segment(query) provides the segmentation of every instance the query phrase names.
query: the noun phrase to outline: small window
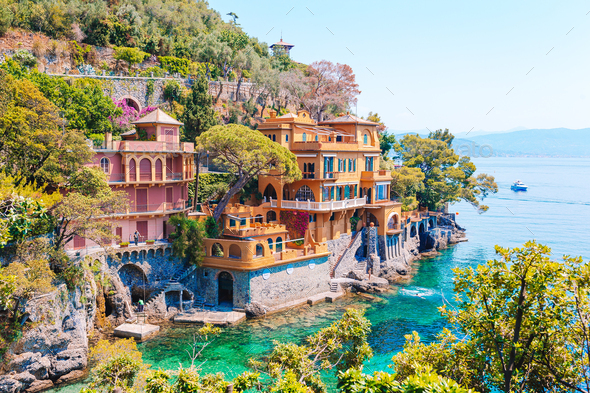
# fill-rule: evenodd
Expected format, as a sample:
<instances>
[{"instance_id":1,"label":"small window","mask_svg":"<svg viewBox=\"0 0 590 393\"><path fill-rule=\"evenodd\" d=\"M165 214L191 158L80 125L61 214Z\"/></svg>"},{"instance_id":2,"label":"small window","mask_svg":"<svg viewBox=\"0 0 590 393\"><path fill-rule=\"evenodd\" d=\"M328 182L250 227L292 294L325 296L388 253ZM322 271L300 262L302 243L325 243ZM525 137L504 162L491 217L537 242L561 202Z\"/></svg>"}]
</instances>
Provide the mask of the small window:
<instances>
[{"instance_id":1,"label":"small window","mask_svg":"<svg viewBox=\"0 0 590 393\"><path fill-rule=\"evenodd\" d=\"M289 137L287 133L285 136L286 137L285 140L287 143L289 141Z\"/></svg>"},{"instance_id":2,"label":"small window","mask_svg":"<svg viewBox=\"0 0 590 393\"><path fill-rule=\"evenodd\" d=\"M305 133L303 133L302 136L302 141L305 142L306 142L307 138L307 134Z\"/></svg>"},{"instance_id":3,"label":"small window","mask_svg":"<svg viewBox=\"0 0 590 393\"><path fill-rule=\"evenodd\" d=\"M273 248L273 240L270 238L268 238L267 241L270 249L272 250Z\"/></svg>"},{"instance_id":4,"label":"small window","mask_svg":"<svg viewBox=\"0 0 590 393\"><path fill-rule=\"evenodd\" d=\"M234 219L230 219L230 227L235 227L236 225L236 221Z\"/></svg>"},{"instance_id":5,"label":"small window","mask_svg":"<svg viewBox=\"0 0 590 393\"><path fill-rule=\"evenodd\" d=\"M364 140L363 138L364 144L364 145L368 145L368 135L366 134L364 134Z\"/></svg>"},{"instance_id":6,"label":"small window","mask_svg":"<svg viewBox=\"0 0 590 393\"><path fill-rule=\"evenodd\" d=\"M336 138L336 142L342 142L342 136L337 136Z\"/></svg>"},{"instance_id":7,"label":"small window","mask_svg":"<svg viewBox=\"0 0 590 393\"><path fill-rule=\"evenodd\" d=\"M100 162L100 166L104 173L109 174L110 172L110 163L108 159L109 158L103 157Z\"/></svg>"},{"instance_id":8,"label":"small window","mask_svg":"<svg viewBox=\"0 0 590 393\"><path fill-rule=\"evenodd\" d=\"M244 218L240 220L240 226L246 226L247 224L247 219Z\"/></svg>"},{"instance_id":9,"label":"small window","mask_svg":"<svg viewBox=\"0 0 590 393\"><path fill-rule=\"evenodd\" d=\"M315 141L318 141L318 135L315 136Z\"/></svg>"},{"instance_id":10,"label":"small window","mask_svg":"<svg viewBox=\"0 0 590 393\"><path fill-rule=\"evenodd\" d=\"M275 143L276 141L276 135L273 134L272 137L272 139Z\"/></svg>"}]
</instances>

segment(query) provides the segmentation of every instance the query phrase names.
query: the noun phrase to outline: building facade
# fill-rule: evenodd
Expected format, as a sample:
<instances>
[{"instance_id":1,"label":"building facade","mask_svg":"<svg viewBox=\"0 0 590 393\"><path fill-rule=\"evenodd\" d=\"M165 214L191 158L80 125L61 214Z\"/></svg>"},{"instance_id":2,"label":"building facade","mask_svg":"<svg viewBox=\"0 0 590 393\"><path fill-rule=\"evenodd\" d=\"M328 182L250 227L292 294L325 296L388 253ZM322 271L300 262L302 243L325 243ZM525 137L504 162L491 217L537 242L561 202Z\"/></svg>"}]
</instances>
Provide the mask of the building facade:
<instances>
[{"instance_id":1,"label":"building facade","mask_svg":"<svg viewBox=\"0 0 590 393\"><path fill-rule=\"evenodd\" d=\"M121 135L122 140L113 140L111 134L106 134L103 145L94 147L95 155L91 165L100 167L108 176L108 184L113 190L126 192L129 200L129 209L116 215L114 232L117 236L116 242L132 242L135 231L139 232L141 241L166 239L171 232L167 222L171 215L187 211L192 207L188 195L188 185L194 178L194 143L180 142L179 127L183 125L159 109L152 112L134 122L135 129ZM94 245L90 241L76 237L70 246L76 249Z\"/></svg>"}]
</instances>

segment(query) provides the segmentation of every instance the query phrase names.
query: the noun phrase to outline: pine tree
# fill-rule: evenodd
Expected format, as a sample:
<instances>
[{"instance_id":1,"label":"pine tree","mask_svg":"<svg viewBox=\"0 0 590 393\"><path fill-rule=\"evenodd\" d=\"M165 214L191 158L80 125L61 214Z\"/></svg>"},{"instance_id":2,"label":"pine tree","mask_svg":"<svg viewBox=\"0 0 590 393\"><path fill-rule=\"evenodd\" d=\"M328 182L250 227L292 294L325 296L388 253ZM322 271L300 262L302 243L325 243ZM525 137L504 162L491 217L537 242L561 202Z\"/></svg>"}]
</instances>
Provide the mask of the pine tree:
<instances>
[{"instance_id":1,"label":"pine tree","mask_svg":"<svg viewBox=\"0 0 590 393\"><path fill-rule=\"evenodd\" d=\"M191 86L191 92L186 100L184 112L181 119L184 123L183 136L182 134L183 141L194 142L196 138L213 126L217 124L216 114L213 108L212 98L208 91L209 84L206 77L202 76ZM195 163L196 169L194 198L193 203L196 207L198 192L198 188L200 152L195 153Z\"/></svg>"}]
</instances>

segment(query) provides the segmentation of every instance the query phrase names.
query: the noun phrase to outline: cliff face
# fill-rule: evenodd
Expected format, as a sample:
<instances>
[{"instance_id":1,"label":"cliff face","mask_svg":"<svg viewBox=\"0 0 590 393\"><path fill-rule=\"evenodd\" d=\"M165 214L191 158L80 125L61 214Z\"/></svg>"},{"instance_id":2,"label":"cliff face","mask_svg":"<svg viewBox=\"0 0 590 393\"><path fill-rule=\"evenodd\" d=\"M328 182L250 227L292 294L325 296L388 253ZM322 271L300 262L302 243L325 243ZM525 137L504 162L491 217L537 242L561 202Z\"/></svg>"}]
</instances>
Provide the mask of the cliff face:
<instances>
[{"instance_id":1,"label":"cliff face","mask_svg":"<svg viewBox=\"0 0 590 393\"><path fill-rule=\"evenodd\" d=\"M73 291L68 291L65 284L49 294L32 299L25 304L25 312L28 318L26 328L22 338L11 347L7 355L8 362L2 366L2 371L5 375L0 376L0 392L36 391L51 387L56 383L67 382L82 376L87 365L88 347L88 334L93 328L97 310L96 303L97 286L91 277L86 277L83 286Z\"/></svg>"}]
</instances>

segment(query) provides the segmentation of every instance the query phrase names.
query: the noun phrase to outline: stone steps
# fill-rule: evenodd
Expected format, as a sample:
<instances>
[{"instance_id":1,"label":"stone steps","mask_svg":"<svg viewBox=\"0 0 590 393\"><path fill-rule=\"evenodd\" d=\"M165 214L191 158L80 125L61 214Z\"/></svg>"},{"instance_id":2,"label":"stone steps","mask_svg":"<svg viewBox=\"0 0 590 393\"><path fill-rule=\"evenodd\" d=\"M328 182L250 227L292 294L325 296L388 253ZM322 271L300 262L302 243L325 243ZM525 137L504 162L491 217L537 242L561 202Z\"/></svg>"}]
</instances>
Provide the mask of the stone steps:
<instances>
[{"instance_id":1,"label":"stone steps","mask_svg":"<svg viewBox=\"0 0 590 393\"><path fill-rule=\"evenodd\" d=\"M330 287L330 291L335 293L339 292L339 284L334 282L331 282Z\"/></svg>"}]
</instances>

